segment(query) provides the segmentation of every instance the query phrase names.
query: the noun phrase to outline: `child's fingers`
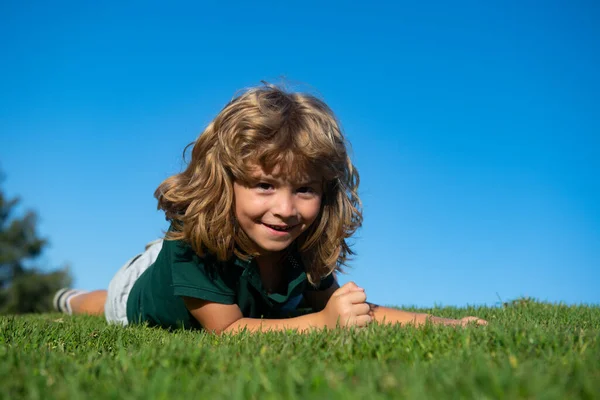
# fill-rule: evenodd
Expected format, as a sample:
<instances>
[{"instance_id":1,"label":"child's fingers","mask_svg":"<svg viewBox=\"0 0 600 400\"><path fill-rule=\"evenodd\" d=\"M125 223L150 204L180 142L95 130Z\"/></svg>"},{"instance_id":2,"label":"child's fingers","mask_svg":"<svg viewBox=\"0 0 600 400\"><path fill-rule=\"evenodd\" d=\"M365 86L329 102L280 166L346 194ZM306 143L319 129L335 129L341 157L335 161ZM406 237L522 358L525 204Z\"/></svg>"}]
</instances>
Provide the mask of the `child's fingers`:
<instances>
[{"instance_id":1,"label":"child's fingers","mask_svg":"<svg viewBox=\"0 0 600 400\"><path fill-rule=\"evenodd\" d=\"M465 317L461 319L461 323L463 326L468 324L474 322L479 325L485 325L489 324L484 320L476 317L470 316L469 317Z\"/></svg>"},{"instance_id":2,"label":"child's fingers","mask_svg":"<svg viewBox=\"0 0 600 400\"><path fill-rule=\"evenodd\" d=\"M363 327L367 325L372 322L372 317L369 315L362 315L355 317L355 321L354 321L356 326Z\"/></svg>"},{"instance_id":3,"label":"child's fingers","mask_svg":"<svg viewBox=\"0 0 600 400\"><path fill-rule=\"evenodd\" d=\"M353 291L343 295L345 300L349 301L350 303L355 304L365 303L367 296L366 298L366 293L363 291Z\"/></svg>"},{"instance_id":4,"label":"child's fingers","mask_svg":"<svg viewBox=\"0 0 600 400\"><path fill-rule=\"evenodd\" d=\"M354 304L352 308L354 314L357 315L361 315L370 314L371 308L369 304L364 302L359 304Z\"/></svg>"},{"instance_id":5,"label":"child's fingers","mask_svg":"<svg viewBox=\"0 0 600 400\"><path fill-rule=\"evenodd\" d=\"M361 287L356 287L351 289L350 288L350 292L357 291L363 291L364 293L365 289Z\"/></svg>"},{"instance_id":6,"label":"child's fingers","mask_svg":"<svg viewBox=\"0 0 600 400\"><path fill-rule=\"evenodd\" d=\"M338 296L355 291L364 291L364 289L359 287L353 282L348 282L339 288L334 292L333 296Z\"/></svg>"}]
</instances>

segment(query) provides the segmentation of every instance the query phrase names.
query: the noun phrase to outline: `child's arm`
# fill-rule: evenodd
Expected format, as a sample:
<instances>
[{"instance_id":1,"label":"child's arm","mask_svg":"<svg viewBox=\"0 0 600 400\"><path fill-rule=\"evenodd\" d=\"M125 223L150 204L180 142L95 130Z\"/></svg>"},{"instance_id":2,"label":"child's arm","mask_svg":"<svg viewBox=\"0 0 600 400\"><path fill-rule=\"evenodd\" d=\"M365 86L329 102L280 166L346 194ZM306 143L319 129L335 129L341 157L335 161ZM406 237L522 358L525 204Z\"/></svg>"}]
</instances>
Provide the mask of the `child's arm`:
<instances>
[{"instance_id":1,"label":"child's arm","mask_svg":"<svg viewBox=\"0 0 600 400\"><path fill-rule=\"evenodd\" d=\"M365 326L372 321L371 308L366 302L366 296L363 289L358 288L353 283L349 283L331 293L325 308L320 311L298 317L285 319L269 319L245 318L237 305L222 304L184 296L184 301L189 311L207 331L218 333L229 332L235 332L245 329L252 331L262 331L295 329L301 331L306 331L313 328L335 328L338 323L344 326Z\"/></svg>"},{"instance_id":2,"label":"child's arm","mask_svg":"<svg viewBox=\"0 0 600 400\"><path fill-rule=\"evenodd\" d=\"M423 313L415 313L387 307L379 306L368 302L371 309L370 314L373 320L380 323L399 324L403 325L410 324L418 326L422 325L428 321L432 323L448 325L465 325L472 322L483 325L488 323L484 320L471 316L460 319L451 319L438 317ZM328 290L320 291L308 292L305 296L310 306L317 310L323 309L328 303L330 297L339 287L337 280Z\"/></svg>"},{"instance_id":3,"label":"child's arm","mask_svg":"<svg viewBox=\"0 0 600 400\"><path fill-rule=\"evenodd\" d=\"M466 325L471 322L474 322L480 325L486 325L487 321L471 316L458 319L442 318L423 313L415 313L387 307L379 306L368 302L371 308L371 313L373 320L382 323L388 323L393 324L398 323L402 325L412 324L411 325L419 326L424 324L429 321L430 323L449 325Z\"/></svg>"}]
</instances>

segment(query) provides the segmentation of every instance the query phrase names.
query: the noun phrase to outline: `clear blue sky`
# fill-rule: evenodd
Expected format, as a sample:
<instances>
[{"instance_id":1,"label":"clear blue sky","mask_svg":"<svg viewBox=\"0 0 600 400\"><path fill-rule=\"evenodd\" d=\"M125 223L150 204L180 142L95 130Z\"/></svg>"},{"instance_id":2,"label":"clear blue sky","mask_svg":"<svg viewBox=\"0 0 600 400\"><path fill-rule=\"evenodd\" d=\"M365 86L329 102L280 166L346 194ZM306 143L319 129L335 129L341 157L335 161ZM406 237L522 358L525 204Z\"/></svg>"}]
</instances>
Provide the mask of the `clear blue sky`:
<instances>
[{"instance_id":1,"label":"clear blue sky","mask_svg":"<svg viewBox=\"0 0 600 400\"><path fill-rule=\"evenodd\" d=\"M181 153L237 90L265 81L278 82L283 75L294 86L321 95L338 115L353 146L354 159L360 172L365 222L355 241L358 254L347 276L366 288L369 300L384 304L448 305L489 304L526 295L553 302L600 304L600 5L596 1L382 2L235 2L79 2L5 1L0 6L0 168L6 176L1 188L9 195L23 197L23 209L33 209L40 215L40 231L52 243L40 262L47 267L70 263L78 288L105 288L117 268L168 227L152 195L158 183L182 168Z\"/></svg>"}]
</instances>

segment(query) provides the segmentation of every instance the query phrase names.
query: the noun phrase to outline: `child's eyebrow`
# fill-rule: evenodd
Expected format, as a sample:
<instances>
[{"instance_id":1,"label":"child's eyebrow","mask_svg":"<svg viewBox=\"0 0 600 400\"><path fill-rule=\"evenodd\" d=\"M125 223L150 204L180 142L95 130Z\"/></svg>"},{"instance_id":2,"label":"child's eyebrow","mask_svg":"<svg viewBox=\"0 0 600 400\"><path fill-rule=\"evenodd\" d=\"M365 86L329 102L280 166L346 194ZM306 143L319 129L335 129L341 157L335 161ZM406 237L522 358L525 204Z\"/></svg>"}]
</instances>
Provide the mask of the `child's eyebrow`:
<instances>
[{"instance_id":1,"label":"child's eyebrow","mask_svg":"<svg viewBox=\"0 0 600 400\"><path fill-rule=\"evenodd\" d=\"M311 179L309 178L305 180L287 180L279 176L265 175L261 175L256 177L252 177L251 180L253 183L257 183L261 181L273 182L277 182L281 183L288 182L292 186L307 186L320 185L322 182L318 179Z\"/></svg>"},{"instance_id":2,"label":"child's eyebrow","mask_svg":"<svg viewBox=\"0 0 600 400\"><path fill-rule=\"evenodd\" d=\"M321 184L321 181L316 179L311 180L301 181L294 183L299 186L304 186L317 185Z\"/></svg>"}]
</instances>

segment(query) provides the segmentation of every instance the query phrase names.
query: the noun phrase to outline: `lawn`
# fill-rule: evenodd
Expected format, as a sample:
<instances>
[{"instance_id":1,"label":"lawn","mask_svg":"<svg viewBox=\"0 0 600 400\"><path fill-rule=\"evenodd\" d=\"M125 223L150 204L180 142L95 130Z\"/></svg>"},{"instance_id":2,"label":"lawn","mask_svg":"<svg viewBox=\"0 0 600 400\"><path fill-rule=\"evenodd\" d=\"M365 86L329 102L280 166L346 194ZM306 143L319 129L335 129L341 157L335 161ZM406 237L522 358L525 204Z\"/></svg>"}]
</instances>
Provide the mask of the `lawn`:
<instances>
[{"instance_id":1,"label":"lawn","mask_svg":"<svg viewBox=\"0 0 600 400\"><path fill-rule=\"evenodd\" d=\"M477 315L489 321L489 326L460 328L428 326L421 328L372 325L362 330L340 330L318 331L303 335L291 332L219 336L191 331L169 331L141 326L126 327L109 326L100 318L53 314L0 317L0 399L101 398L137 399L172 398L272 399L423 398L589 399L600 398L600 307L555 305L521 299L499 307L461 308L440 308L423 310L437 315L457 318L468 315Z\"/></svg>"}]
</instances>

